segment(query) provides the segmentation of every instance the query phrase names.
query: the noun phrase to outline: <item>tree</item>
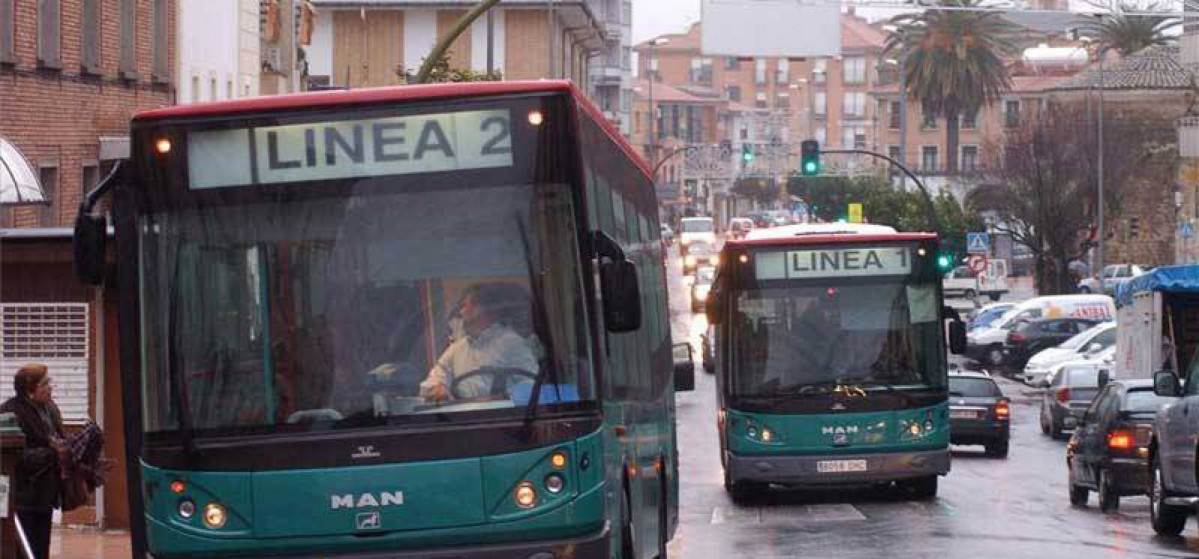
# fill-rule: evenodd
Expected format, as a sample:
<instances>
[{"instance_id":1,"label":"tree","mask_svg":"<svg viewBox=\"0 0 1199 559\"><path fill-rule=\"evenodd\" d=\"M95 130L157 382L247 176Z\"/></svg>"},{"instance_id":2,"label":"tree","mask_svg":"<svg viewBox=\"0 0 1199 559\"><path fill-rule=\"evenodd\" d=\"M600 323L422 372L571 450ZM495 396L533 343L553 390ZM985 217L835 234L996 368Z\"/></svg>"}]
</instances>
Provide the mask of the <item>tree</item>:
<instances>
[{"instance_id":1,"label":"tree","mask_svg":"<svg viewBox=\"0 0 1199 559\"><path fill-rule=\"evenodd\" d=\"M978 190L972 197L972 205L985 207L997 213L997 229L1030 248L1035 257L1035 279L1041 294L1070 293L1074 287L1068 267L1072 261L1084 259L1090 247L1087 239L1095 221L1093 217L1097 199L1097 146L1095 141L1097 120L1082 105L1051 102L1037 118L1024 120L1019 128L1009 131L999 143L987 151L998 155L990 165L992 187ZM1105 124L1104 135L1120 140L1105 143L1105 162L1104 199L1113 216L1120 215L1122 198L1135 195L1139 184L1158 189L1171 183L1173 164L1171 119L1161 114L1128 109L1109 116Z\"/></svg>"},{"instance_id":2,"label":"tree","mask_svg":"<svg viewBox=\"0 0 1199 559\"><path fill-rule=\"evenodd\" d=\"M736 181L730 190L735 194L742 197L751 199L761 205L766 205L774 201L778 200L778 190L772 186L773 184L770 180L759 178L743 178Z\"/></svg>"},{"instance_id":3,"label":"tree","mask_svg":"<svg viewBox=\"0 0 1199 559\"><path fill-rule=\"evenodd\" d=\"M1143 7L1121 0L1117 0L1108 6L1096 5L1107 9L1106 13L1099 15L1096 20L1084 22L1080 27L1081 34L1096 39L1100 56L1113 50L1124 56L1137 52L1149 46L1173 44L1175 37L1168 32L1183 22L1179 19L1166 13L1166 7L1155 2ZM1125 12L1138 12L1143 13L1164 12L1160 15L1131 15Z\"/></svg>"},{"instance_id":4,"label":"tree","mask_svg":"<svg viewBox=\"0 0 1199 559\"><path fill-rule=\"evenodd\" d=\"M503 81L502 71L496 70L489 74L485 72L480 72L470 69L457 69L452 67L450 53L445 52L438 61L431 65L429 75L425 83L449 83L495 81ZM406 68L401 65L396 67L396 73L403 84L415 83L415 76L409 73Z\"/></svg>"},{"instance_id":5,"label":"tree","mask_svg":"<svg viewBox=\"0 0 1199 559\"><path fill-rule=\"evenodd\" d=\"M885 53L899 58L904 89L909 98L920 103L926 116L946 118L946 162L948 171L955 172L958 166L959 133L960 117L964 114L973 115L983 106L999 100L1001 93L1011 88L1011 79L1003 57L1015 52L1015 47L1007 40L1014 28L1003 20L1001 13L990 11L939 10L933 7L921 13L896 16L890 21L897 27L888 36L885 46ZM938 6L957 8L979 7L982 0L939 0Z\"/></svg>"},{"instance_id":6,"label":"tree","mask_svg":"<svg viewBox=\"0 0 1199 559\"><path fill-rule=\"evenodd\" d=\"M891 226L901 231L926 231L930 229L926 212L927 202L922 193L901 191L894 188L882 177L866 176L854 178L825 176L809 177L793 175L788 185L789 193L805 200L813 218L819 221L831 222L846 218L848 203L862 203L865 220L871 223ZM939 233L944 244L951 247L965 247L965 232L982 230L983 224L976 212L964 206L950 194L942 194L933 199L940 225Z\"/></svg>"}]
</instances>

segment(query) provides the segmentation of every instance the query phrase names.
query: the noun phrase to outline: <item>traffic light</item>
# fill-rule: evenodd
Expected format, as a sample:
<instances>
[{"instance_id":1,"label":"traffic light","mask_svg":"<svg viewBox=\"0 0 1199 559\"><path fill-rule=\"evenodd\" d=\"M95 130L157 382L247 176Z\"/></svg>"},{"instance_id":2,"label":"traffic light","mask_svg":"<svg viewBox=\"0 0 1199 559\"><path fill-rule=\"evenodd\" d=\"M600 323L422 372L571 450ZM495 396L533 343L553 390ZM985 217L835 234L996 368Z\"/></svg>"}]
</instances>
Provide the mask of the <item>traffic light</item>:
<instances>
[{"instance_id":1,"label":"traffic light","mask_svg":"<svg viewBox=\"0 0 1199 559\"><path fill-rule=\"evenodd\" d=\"M755 158L755 154L752 145L748 144L743 144L742 151L742 158L743 162L747 164L752 162Z\"/></svg>"},{"instance_id":2,"label":"traffic light","mask_svg":"<svg viewBox=\"0 0 1199 559\"><path fill-rule=\"evenodd\" d=\"M936 261L936 265L939 272L944 273L949 272L953 267L954 259L952 253L946 252L939 252Z\"/></svg>"},{"instance_id":3,"label":"traffic light","mask_svg":"<svg viewBox=\"0 0 1199 559\"><path fill-rule=\"evenodd\" d=\"M817 176L820 172L820 150L818 141L812 140L806 140L801 143L801 174L805 176Z\"/></svg>"}]
</instances>

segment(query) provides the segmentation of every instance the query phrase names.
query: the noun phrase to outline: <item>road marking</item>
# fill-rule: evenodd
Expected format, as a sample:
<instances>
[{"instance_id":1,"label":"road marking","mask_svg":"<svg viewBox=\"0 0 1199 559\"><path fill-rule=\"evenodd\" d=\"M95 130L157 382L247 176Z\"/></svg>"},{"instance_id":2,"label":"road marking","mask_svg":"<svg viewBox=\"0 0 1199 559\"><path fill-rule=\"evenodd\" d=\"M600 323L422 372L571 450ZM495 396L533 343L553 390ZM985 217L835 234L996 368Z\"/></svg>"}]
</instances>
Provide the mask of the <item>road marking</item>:
<instances>
[{"instance_id":1,"label":"road marking","mask_svg":"<svg viewBox=\"0 0 1199 559\"><path fill-rule=\"evenodd\" d=\"M804 505L752 508L724 507L715 507L712 512L710 523L714 525L721 524L750 524L783 522L788 523L813 523L859 521L866 521L866 516L852 504L819 504L817 505Z\"/></svg>"},{"instance_id":2,"label":"road marking","mask_svg":"<svg viewBox=\"0 0 1199 559\"><path fill-rule=\"evenodd\" d=\"M713 509L710 523L714 525L718 524L735 523L757 523L761 521L761 509L755 508L722 507L718 506Z\"/></svg>"}]
</instances>

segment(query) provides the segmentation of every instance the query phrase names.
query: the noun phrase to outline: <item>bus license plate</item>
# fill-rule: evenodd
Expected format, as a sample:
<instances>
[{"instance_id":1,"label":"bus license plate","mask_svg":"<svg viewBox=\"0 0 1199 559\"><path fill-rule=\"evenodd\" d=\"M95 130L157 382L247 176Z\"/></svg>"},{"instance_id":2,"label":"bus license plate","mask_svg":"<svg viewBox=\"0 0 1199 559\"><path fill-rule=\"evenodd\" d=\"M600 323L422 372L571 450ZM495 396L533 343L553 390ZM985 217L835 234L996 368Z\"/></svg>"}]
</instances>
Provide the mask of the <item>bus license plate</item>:
<instances>
[{"instance_id":1,"label":"bus license plate","mask_svg":"<svg viewBox=\"0 0 1199 559\"><path fill-rule=\"evenodd\" d=\"M857 472L863 472L867 471L867 460L826 460L824 461L818 461L817 466L818 473L834 473Z\"/></svg>"}]
</instances>

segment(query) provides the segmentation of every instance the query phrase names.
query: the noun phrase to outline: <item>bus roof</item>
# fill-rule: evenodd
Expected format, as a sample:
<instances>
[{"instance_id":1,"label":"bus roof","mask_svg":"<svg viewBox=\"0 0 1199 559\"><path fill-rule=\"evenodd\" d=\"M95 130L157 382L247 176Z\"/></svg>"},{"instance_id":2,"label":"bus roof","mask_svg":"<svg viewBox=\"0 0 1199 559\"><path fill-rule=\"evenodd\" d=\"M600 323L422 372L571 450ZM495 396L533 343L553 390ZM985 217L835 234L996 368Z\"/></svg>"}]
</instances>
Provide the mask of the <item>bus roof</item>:
<instances>
[{"instance_id":1,"label":"bus roof","mask_svg":"<svg viewBox=\"0 0 1199 559\"><path fill-rule=\"evenodd\" d=\"M747 248L771 246L804 245L842 243L936 240L937 235L933 233L901 233L890 227L877 225L832 223L830 224L801 224L753 230L745 239L728 241L725 245L731 248Z\"/></svg>"},{"instance_id":2,"label":"bus roof","mask_svg":"<svg viewBox=\"0 0 1199 559\"><path fill-rule=\"evenodd\" d=\"M244 99L183 105L140 112L133 117L134 122L148 122L177 118L214 117L288 110L325 107L331 108L385 103L414 102L443 99L536 93L564 93L573 97L592 119L599 123L607 134L636 164L647 177L651 176L648 164L602 114L598 108L569 80L516 80L513 81L430 84L309 92L293 94L253 97Z\"/></svg>"}]
</instances>

